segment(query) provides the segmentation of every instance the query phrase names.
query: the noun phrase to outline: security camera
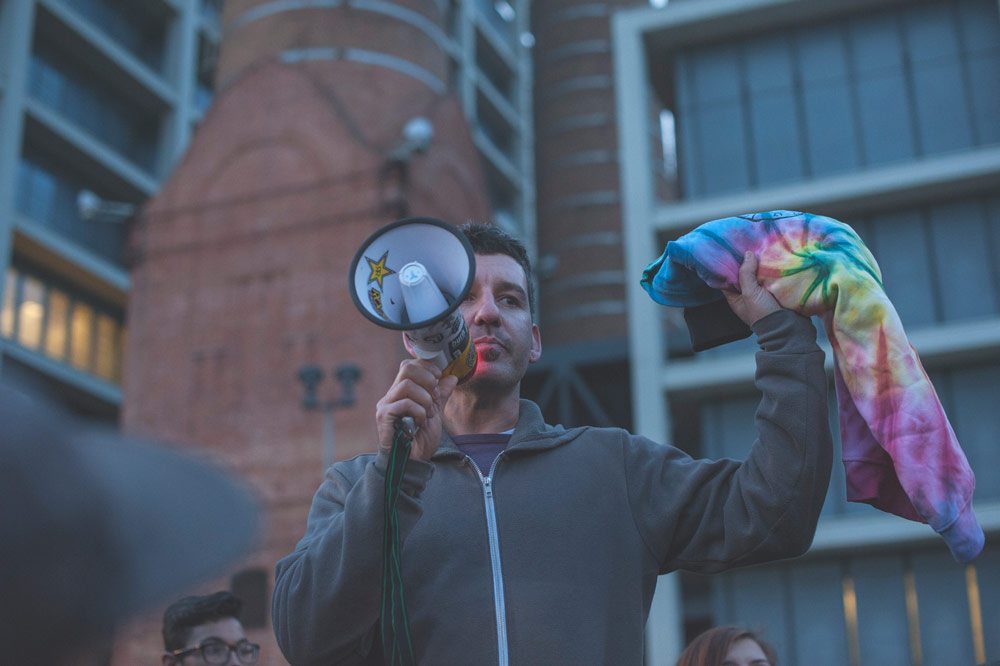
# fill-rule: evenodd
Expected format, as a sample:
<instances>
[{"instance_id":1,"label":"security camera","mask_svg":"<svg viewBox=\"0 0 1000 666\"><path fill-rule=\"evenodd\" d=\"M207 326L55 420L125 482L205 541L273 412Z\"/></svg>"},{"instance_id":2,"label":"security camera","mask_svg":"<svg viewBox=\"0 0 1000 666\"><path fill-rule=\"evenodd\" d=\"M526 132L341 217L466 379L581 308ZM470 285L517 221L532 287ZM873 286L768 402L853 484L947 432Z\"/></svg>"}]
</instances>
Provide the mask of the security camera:
<instances>
[{"instance_id":1,"label":"security camera","mask_svg":"<svg viewBox=\"0 0 1000 666\"><path fill-rule=\"evenodd\" d=\"M93 219L98 213L103 202L99 196L90 190L82 189L78 194L76 203L78 212L83 219L88 220Z\"/></svg>"},{"instance_id":2,"label":"security camera","mask_svg":"<svg viewBox=\"0 0 1000 666\"><path fill-rule=\"evenodd\" d=\"M403 131L403 137L405 143L413 153L422 153L427 150L434 135L434 131L433 124L425 117L420 116L410 119L405 125Z\"/></svg>"},{"instance_id":3,"label":"security camera","mask_svg":"<svg viewBox=\"0 0 1000 666\"><path fill-rule=\"evenodd\" d=\"M78 193L76 200L77 213L84 221L105 222L124 222L136 212L136 205L126 202L105 200L95 193L87 189L81 189Z\"/></svg>"}]
</instances>

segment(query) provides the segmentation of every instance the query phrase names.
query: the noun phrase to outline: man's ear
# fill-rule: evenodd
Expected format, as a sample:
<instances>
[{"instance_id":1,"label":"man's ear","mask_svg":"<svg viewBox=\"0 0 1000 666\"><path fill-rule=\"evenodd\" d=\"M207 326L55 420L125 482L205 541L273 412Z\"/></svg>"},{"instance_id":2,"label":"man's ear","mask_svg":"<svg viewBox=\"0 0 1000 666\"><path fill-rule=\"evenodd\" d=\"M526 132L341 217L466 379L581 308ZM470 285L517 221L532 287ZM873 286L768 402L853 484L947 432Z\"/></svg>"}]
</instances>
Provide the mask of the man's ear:
<instances>
[{"instance_id":1,"label":"man's ear","mask_svg":"<svg viewBox=\"0 0 1000 666\"><path fill-rule=\"evenodd\" d=\"M534 363L540 359L542 352L542 346L540 329L537 324L532 324L532 346L529 353L529 363Z\"/></svg>"}]
</instances>

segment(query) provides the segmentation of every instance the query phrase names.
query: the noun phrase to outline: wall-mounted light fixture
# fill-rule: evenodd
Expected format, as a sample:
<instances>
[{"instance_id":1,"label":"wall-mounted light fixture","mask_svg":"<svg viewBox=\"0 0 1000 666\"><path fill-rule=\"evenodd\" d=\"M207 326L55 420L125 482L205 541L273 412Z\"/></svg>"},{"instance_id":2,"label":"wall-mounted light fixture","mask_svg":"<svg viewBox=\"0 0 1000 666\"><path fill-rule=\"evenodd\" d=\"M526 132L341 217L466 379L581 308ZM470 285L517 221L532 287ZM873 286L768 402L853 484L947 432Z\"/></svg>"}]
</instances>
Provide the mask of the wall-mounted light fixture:
<instances>
[{"instance_id":1,"label":"wall-mounted light fixture","mask_svg":"<svg viewBox=\"0 0 1000 666\"><path fill-rule=\"evenodd\" d=\"M335 368L334 375L341 388L339 397L332 400L319 400L318 389L324 378L324 373L321 367L315 364L309 364L300 368L297 376L303 388L302 408L307 411L322 411L324 416L323 433L323 471L333 464L335 452L333 412L338 409L351 407L356 403L355 385L361 376L361 369L353 363L344 363Z\"/></svg>"}]
</instances>

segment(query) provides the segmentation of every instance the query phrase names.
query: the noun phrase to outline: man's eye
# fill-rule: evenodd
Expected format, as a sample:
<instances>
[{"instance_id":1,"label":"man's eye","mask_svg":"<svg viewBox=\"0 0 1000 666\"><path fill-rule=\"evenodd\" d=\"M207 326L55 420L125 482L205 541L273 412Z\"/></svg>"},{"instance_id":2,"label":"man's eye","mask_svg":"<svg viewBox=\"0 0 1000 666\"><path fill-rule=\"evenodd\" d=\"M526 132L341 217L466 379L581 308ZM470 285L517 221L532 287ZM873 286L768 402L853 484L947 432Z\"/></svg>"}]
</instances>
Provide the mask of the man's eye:
<instances>
[{"instance_id":1,"label":"man's eye","mask_svg":"<svg viewBox=\"0 0 1000 666\"><path fill-rule=\"evenodd\" d=\"M513 296L504 296L500 299L505 305L516 306L520 306L520 299Z\"/></svg>"}]
</instances>

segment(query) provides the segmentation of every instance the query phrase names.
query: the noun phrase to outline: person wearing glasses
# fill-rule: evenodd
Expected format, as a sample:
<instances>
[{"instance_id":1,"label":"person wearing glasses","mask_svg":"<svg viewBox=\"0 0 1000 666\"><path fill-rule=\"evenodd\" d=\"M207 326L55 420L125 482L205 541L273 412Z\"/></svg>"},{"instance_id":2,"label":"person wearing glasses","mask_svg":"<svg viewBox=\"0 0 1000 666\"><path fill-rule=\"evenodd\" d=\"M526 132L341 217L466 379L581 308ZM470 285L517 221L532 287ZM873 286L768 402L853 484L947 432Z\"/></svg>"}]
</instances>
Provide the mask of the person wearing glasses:
<instances>
[{"instance_id":1,"label":"person wearing glasses","mask_svg":"<svg viewBox=\"0 0 1000 666\"><path fill-rule=\"evenodd\" d=\"M260 646L248 639L239 618L242 607L242 601L226 590L204 596L190 596L181 599L169 606L164 614L162 631L165 651L162 658L162 666L194 666L204 664L232 666L256 664L260 655Z\"/></svg>"}]
</instances>

